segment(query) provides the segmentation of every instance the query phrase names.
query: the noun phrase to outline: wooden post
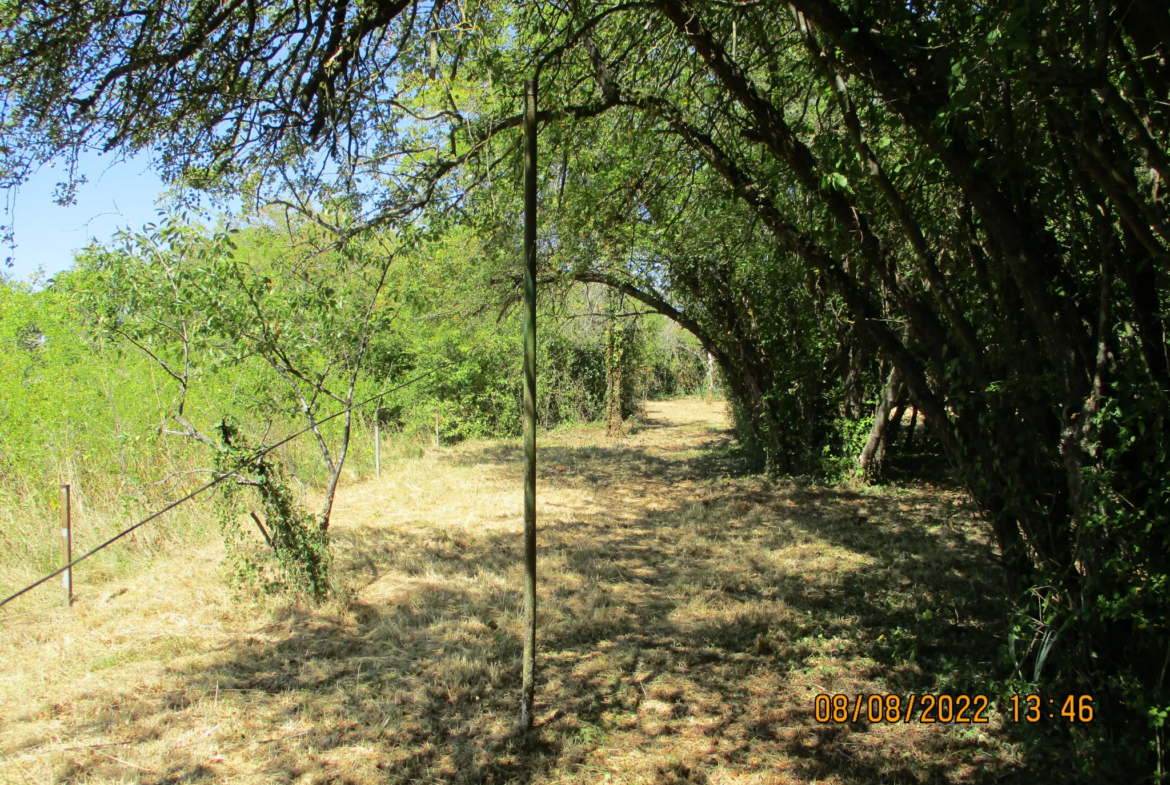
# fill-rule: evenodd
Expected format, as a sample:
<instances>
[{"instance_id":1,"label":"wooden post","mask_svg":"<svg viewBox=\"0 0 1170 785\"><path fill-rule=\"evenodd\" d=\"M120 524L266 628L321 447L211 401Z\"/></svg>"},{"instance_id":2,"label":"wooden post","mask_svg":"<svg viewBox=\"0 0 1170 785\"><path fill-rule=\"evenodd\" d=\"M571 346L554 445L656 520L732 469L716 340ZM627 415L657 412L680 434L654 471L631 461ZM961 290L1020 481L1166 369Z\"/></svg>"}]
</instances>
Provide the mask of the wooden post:
<instances>
[{"instance_id":1,"label":"wooden post","mask_svg":"<svg viewBox=\"0 0 1170 785\"><path fill-rule=\"evenodd\" d=\"M259 517L255 511L250 511L250 517L253 519L266 543L275 551L275 547L274 543Z\"/></svg>"},{"instance_id":2,"label":"wooden post","mask_svg":"<svg viewBox=\"0 0 1170 785\"><path fill-rule=\"evenodd\" d=\"M375 464L375 471L376 477L380 477L380 431L378 411L376 409L375 414L374 430Z\"/></svg>"},{"instance_id":3,"label":"wooden post","mask_svg":"<svg viewBox=\"0 0 1170 785\"><path fill-rule=\"evenodd\" d=\"M524 441L525 467L524 504L524 557L525 571L523 601L524 621L522 688L520 711L517 728L520 733L530 731L533 723L535 685L536 619L536 321L536 251L537 169L536 82L530 79L526 84L524 128L525 134L524 224L523 247L525 261L523 291Z\"/></svg>"},{"instance_id":4,"label":"wooden post","mask_svg":"<svg viewBox=\"0 0 1170 785\"><path fill-rule=\"evenodd\" d=\"M60 487L62 551L62 564L65 570L62 574L63 584L63 597L65 607L70 607L73 601L72 582L72 569L68 565L72 562L71 549L71 502L70 485L66 484Z\"/></svg>"}]
</instances>

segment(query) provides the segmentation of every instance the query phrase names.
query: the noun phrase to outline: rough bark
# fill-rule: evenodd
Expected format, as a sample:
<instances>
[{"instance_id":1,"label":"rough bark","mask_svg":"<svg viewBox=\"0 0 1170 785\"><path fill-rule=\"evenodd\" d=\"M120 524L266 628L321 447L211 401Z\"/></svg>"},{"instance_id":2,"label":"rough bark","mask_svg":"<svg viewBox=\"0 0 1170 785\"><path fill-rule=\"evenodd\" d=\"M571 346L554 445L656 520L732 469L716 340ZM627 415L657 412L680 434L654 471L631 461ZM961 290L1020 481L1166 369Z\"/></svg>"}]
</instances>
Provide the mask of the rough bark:
<instances>
[{"instance_id":1,"label":"rough bark","mask_svg":"<svg viewBox=\"0 0 1170 785\"><path fill-rule=\"evenodd\" d=\"M624 360L624 343L620 328L616 323L615 314L619 305L610 296L609 310L606 334L606 354L605 358L606 380L606 393L605 397L606 413L606 432L608 437L617 438L624 435L624 421L622 407L622 383Z\"/></svg>"},{"instance_id":2,"label":"rough bark","mask_svg":"<svg viewBox=\"0 0 1170 785\"><path fill-rule=\"evenodd\" d=\"M895 366L888 379L875 409L873 423L869 437L858 459L857 465L858 473L866 482L875 482L881 478L886 442L885 435L889 422L891 409L901 395L903 385L900 373Z\"/></svg>"}]
</instances>

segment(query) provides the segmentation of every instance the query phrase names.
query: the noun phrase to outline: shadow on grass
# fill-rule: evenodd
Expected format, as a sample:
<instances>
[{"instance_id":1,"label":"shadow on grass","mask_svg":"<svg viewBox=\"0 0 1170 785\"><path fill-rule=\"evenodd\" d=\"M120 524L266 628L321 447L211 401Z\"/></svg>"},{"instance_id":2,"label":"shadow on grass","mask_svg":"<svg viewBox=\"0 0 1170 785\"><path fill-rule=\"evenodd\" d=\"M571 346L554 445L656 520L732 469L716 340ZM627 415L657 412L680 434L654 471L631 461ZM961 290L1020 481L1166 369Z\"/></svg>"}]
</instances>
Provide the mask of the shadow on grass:
<instances>
[{"instance_id":1,"label":"shadow on grass","mask_svg":"<svg viewBox=\"0 0 1170 785\"><path fill-rule=\"evenodd\" d=\"M817 724L813 710L815 694L962 692L976 690L991 676L1006 611L997 569L967 505L954 495L909 491L875 496L837 488L796 487L744 474L723 432L656 445L542 446L542 462L564 487L599 489L590 511L541 528L539 727L522 741L511 735L520 680L519 537L488 530L440 529L425 537L374 527L337 534L338 569L353 583L353 598L344 609L287 609L259 636L219 652L214 662L183 664L184 695L209 693L250 716L244 736L225 743L223 755L246 754L266 781L499 783L570 779L593 781L613 770L622 781L705 782L729 773L777 782L917 783L1034 781L1002 733L975 726ZM142 782L200 782L220 778L213 767L175 751L170 769ZM450 462L492 462L510 476L519 471L519 448L506 444L452 454ZM155 715L184 710L183 694L160 700ZM126 722L115 713L93 718L90 732L111 732L103 723ZM132 719L145 727L159 716ZM669 431L665 420L645 427Z\"/></svg>"}]
</instances>

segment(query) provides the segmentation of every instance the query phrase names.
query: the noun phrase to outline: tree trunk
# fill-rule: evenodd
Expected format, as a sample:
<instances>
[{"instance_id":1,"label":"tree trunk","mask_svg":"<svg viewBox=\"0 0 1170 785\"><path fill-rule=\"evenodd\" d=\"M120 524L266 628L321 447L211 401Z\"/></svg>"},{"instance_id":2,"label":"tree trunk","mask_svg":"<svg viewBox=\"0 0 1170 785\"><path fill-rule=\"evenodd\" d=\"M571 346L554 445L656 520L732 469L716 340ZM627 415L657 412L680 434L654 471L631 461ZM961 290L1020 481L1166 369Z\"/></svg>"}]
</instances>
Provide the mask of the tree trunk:
<instances>
[{"instance_id":1,"label":"tree trunk","mask_svg":"<svg viewBox=\"0 0 1170 785\"><path fill-rule=\"evenodd\" d=\"M880 472L885 463L886 459L895 443L907 405L906 396L902 393L883 431L874 464Z\"/></svg>"},{"instance_id":2,"label":"tree trunk","mask_svg":"<svg viewBox=\"0 0 1170 785\"><path fill-rule=\"evenodd\" d=\"M624 424L622 408L622 378L624 354L624 340L617 322L616 314L620 308L620 295L610 290L608 301L609 312L606 339L606 354L605 358L606 378L606 431L609 438L617 438L624 435Z\"/></svg>"},{"instance_id":3,"label":"tree trunk","mask_svg":"<svg viewBox=\"0 0 1170 785\"><path fill-rule=\"evenodd\" d=\"M875 410L871 432L858 460L858 474L867 482L873 482L881 477L881 463L884 457L885 433L890 420L890 410L900 395L903 386L901 376L896 366L890 376Z\"/></svg>"},{"instance_id":4,"label":"tree trunk","mask_svg":"<svg viewBox=\"0 0 1170 785\"><path fill-rule=\"evenodd\" d=\"M624 436L624 421L622 415L622 369L620 363L607 364L607 379L606 402L607 413L606 428L607 436L614 438Z\"/></svg>"}]
</instances>

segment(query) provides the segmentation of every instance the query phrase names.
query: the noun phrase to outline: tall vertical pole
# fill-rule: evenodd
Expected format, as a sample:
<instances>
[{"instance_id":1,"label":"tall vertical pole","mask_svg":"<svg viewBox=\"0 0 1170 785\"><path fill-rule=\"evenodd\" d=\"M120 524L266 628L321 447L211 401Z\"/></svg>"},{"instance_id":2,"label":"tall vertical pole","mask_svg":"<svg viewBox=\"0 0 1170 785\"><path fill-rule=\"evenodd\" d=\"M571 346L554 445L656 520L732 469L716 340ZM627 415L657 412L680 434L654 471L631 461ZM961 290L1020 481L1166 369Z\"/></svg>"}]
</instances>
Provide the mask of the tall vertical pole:
<instances>
[{"instance_id":1,"label":"tall vertical pole","mask_svg":"<svg viewBox=\"0 0 1170 785\"><path fill-rule=\"evenodd\" d=\"M523 670L521 701L518 730L525 733L532 728L535 686L536 620L536 300L537 170L536 81L530 79L526 84L525 115L524 125L525 133L524 225L523 246L525 260L523 289L524 309L523 323L525 488L524 493L524 547L525 553Z\"/></svg>"},{"instance_id":2,"label":"tall vertical pole","mask_svg":"<svg viewBox=\"0 0 1170 785\"><path fill-rule=\"evenodd\" d=\"M62 565L66 568L62 574L63 584L63 597L65 606L70 607L73 601L72 584L72 569L68 565L72 562L71 551L71 510L70 485L66 484L60 487L60 505L62 545Z\"/></svg>"}]
</instances>

